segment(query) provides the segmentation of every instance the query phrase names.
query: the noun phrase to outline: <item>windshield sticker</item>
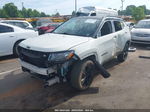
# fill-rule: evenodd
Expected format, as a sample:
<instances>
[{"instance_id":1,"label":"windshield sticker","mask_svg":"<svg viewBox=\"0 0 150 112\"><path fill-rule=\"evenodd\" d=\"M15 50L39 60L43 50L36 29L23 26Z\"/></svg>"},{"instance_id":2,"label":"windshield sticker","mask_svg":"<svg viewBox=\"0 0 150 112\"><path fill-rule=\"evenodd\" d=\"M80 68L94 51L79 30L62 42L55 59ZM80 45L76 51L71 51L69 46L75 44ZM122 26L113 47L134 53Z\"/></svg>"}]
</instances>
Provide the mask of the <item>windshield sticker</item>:
<instances>
[{"instance_id":1,"label":"windshield sticker","mask_svg":"<svg viewBox=\"0 0 150 112\"><path fill-rule=\"evenodd\" d=\"M84 22L87 23L94 23L98 20L92 19L88 19Z\"/></svg>"}]
</instances>

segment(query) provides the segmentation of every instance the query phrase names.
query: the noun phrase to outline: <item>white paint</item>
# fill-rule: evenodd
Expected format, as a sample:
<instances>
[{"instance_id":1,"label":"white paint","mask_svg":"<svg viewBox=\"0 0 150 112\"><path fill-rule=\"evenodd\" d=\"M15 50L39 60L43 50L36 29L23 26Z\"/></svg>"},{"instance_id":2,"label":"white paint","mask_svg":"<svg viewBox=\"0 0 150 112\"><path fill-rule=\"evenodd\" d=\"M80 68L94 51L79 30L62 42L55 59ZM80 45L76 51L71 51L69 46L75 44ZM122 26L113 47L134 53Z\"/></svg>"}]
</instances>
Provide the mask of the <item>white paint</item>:
<instances>
[{"instance_id":1,"label":"white paint","mask_svg":"<svg viewBox=\"0 0 150 112\"><path fill-rule=\"evenodd\" d=\"M20 40L24 40L30 38L36 37L38 36L38 32L37 32L33 30L25 29L15 26L3 23L0 23L1 28L8 27L9 27L8 31L4 33L0 33L0 56L10 55L13 54L13 49L16 42ZM9 29L11 28L11 30L12 28L11 33Z\"/></svg>"}]
</instances>

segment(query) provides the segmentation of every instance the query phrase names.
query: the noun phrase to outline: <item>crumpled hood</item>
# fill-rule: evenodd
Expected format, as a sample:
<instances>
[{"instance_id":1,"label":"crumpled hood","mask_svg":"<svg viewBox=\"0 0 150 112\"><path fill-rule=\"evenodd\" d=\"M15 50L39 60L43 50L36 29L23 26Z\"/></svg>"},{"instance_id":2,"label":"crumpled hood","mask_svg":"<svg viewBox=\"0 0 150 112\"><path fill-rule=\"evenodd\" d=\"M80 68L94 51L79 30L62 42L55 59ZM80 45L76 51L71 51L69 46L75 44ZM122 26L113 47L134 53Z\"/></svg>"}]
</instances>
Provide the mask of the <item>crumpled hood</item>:
<instances>
[{"instance_id":1,"label":"crumpled hood","mask_svg":"<svg viewBox=\"0 0 150 112\"><path fill-rule=\"evenodd\" d=\"M131 32L134 33L149 34L150 34L150 29L137 28L133 28Z\"/></svg>"},{"instance_id":2,"label":"crumpled hood","mask_svg":"<svg viewBox=\"0 0 150 112\"><path fill-rule=\"evenodd\" d=\"M53 34L46 34L42 35L36 38L31 38L21 42L19 45L22 47L37 51L49 52L53 52L62 51L69 50L69 49L74 47L78 45L86 42L89 41L90 38L86 37L73 36L69 35Z\"/></svg>"}]
</instances>

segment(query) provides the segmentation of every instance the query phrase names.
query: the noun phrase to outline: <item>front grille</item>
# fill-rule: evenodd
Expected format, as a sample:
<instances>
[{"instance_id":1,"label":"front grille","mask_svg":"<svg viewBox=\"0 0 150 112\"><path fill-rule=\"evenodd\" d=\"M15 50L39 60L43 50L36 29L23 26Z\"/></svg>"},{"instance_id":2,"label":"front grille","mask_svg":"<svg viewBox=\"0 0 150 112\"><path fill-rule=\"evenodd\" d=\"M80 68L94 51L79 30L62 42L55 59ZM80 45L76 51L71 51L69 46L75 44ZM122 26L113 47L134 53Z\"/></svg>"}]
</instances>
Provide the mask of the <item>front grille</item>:
<instances>
[{"instance_id":1,"label":"front grille","mask_svg":"<svg viewBox=\"0 0 150 112\"><path fill-rule=\"evenodd\" d=\"M36 51L31 50L20 47L18 47L19 54L19 58L24 61L33 65L38 66L36 67L47 68L48 66L48 60L47 62L49 53L42 52Z\"/></svg>"},{"instance_id":2,"label":"front grille","mask_svg":"<svg viewBox=\"0 0 150 112\"><path fill-rule=\"evenodd\" d=\"M135 33L135 36L142 37L150 37L150 34L147 34Z\"/></svg>"},{"instance_id":3,"label":"front grille","mask_svg":"<svg viewBox=\"0 0 150 112\"><path fill-rule=\"evenodd\" d=\"M140 40L133 40L132 38L132 41L138 42L149 43L150 43L150 41L146 41Z\"/></svg>"}]
</instances>

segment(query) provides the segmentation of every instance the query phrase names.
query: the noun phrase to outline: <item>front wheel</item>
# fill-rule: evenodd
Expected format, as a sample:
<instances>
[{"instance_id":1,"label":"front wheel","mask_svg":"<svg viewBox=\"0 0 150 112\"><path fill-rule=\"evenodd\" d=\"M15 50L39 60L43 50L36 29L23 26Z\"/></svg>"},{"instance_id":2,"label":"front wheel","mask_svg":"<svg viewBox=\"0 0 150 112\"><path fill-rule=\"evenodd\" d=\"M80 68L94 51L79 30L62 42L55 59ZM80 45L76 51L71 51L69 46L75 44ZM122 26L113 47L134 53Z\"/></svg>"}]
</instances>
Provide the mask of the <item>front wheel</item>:
<instances>
[{"instance_id":1,"label":"front wheel","mask_svg":"<svg viewBox=\"0 0 150 112\"><path fill-rule=\"evenodd\" d=\"M128 55L129 43L126 43L124 48L121 54L118 55L117 58L119 62L123 62L127 59Z\"/></svg>"},{"instance_id":2,"label":"front wheel","mask_svg":"<svg viewBox=\"0 0 150 112\"><path fill-rule=\"evenodd\" d=\"M18 57L19 53L18 52L18 46L21 41L17 41L19 42L16 42L13 48L13 55L16 57Z\"/></svg>"},{"instance_id":3,"label":"front wheel","mask_svg":"<svg viewBox=\"0 0 150 112\"><path fill-rule=\"evenodd\" d=\"M71 83L72 87L76 89L81 91L85 90L89 88L93 80L94 74L94 65L93 61L89 60L84 60L79 62L78 62L75 64L71 73Z\"/></svg>"}]
</instances>

